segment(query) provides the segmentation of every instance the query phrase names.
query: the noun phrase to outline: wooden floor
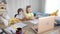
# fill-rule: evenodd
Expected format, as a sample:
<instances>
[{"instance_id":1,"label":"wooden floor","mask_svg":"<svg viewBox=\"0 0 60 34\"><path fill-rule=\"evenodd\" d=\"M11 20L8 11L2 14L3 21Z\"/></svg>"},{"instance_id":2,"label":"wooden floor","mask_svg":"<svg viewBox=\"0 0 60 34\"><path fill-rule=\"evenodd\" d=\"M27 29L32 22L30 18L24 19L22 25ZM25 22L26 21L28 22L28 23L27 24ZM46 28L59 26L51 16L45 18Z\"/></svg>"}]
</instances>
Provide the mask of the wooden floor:
<instances>
[{"instance_id":1,"label":"wooden floor","mask_svg":"<svg viewBox=\"0 0 60 34\"><path fill-rule=\"evenodd\" d=\"M60 34L60 26L59 26L57 27L56 27L52 30L42 33L40 34ZM27 26L22 29L24 29L26 34L37 34L31 29L31 25L32 27L33 25L32 26L29 22ZM2 27L3 27L3 26L2 25Z\"/></svg>"},{"instance_id":2,"label":"wooden floor","mask_svg":"<svg viewBox=\"0 0 60 34\"><path fill-rule=\"evenodd\" d=\"M43 33L40 34L60 34L59 31L60 33L60 26L57 27L57 26L52 30L47 31ZM26 34L38 34L34 32L31 28L33 25L30 23L26 23L28 24L24 29L26 32Z\"/></svg>"},{"instance_id":3,"label":"wooden floor","mask_svg":"<svg viewBox=\"0 0 60 34\"><path fill-rule=\"evenodd\" d=\"M55 29L42 33L43 34L60 34L59 31L60 33L60 25L59 27L55 27Z\"/></svg>"}]
</instances>

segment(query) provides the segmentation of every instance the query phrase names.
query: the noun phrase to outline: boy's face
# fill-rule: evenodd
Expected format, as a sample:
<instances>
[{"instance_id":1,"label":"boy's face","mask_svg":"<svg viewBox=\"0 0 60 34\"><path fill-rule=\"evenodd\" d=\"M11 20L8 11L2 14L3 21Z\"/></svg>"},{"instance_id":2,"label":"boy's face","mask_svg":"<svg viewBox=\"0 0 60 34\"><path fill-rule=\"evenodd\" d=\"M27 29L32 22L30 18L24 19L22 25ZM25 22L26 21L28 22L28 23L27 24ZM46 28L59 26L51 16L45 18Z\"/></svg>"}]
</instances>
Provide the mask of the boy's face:
<instances>
[{"instance_id":1,"label":"boy's face","mask_svg":"<svg viewBox=\"0 0 60 34\"><path fill-rule=\"evenodd\" d=\"M28 8L28 12L31 13L32 11L32 9L30 8Z\"/></svg>"}]
</instances>

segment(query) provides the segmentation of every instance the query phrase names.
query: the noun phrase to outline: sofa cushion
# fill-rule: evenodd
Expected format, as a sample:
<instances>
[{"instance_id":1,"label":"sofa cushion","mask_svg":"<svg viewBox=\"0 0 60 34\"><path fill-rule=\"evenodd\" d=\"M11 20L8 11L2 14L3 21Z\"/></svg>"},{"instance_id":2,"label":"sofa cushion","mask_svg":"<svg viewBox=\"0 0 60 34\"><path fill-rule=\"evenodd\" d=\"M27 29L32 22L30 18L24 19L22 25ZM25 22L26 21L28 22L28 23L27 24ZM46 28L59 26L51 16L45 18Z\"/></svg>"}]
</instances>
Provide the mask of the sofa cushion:
<instances>
[{"instance_id":1,"label":"sofa cushion","mask_svg":"<svg viewBox=\"0 0 60 34\"><path fill-rule=\"evenodd\" d=\"M58 15L57 17L56 15L55 20L57 23L58 24L60 24L60 17Z\"/></svg>"},{"instance_id":2,"label":"sofa cushion","mask_svg":"<svg viewBox=\"0 0 60 34\"><path fill-rule=\"evenodd\" d=\"M60 24L60 20L54 20L58 23L56 24Z\"/></svg>"}]
</instances>

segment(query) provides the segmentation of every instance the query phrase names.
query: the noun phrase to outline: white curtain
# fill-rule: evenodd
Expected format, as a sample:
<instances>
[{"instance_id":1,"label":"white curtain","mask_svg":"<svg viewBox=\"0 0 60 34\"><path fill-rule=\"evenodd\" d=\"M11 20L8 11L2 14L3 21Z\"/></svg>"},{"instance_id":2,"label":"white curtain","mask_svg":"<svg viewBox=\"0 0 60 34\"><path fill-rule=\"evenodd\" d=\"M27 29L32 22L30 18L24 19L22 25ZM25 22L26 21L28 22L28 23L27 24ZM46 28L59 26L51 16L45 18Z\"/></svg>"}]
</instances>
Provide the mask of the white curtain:
<instances>
[{"instance_id":1,"label":"white curtain","mask_svg":"<svg viewBox=\"0 0 60 34\"><path fill-rule=\"evenodd\" d=\"M23 8L24 12L25 10L27 5L31 5L32 6L32 10L35 11L41 11L41 4L42 6L41 1L43 0L6 0L7 2L7 10L10 17L14 17L14 16L17 12L18 7L19 8Z\"/></svg>"},{"instance_id":2,"label":"white curtain","mask_svg":"<svg viewBox=\"0 0 60 34\"><path fill-rule=\"evenodd\" d=\"M23 8L25 11L25 8L28 4L29 6L29 0L6 0L7 2L7 10L10 17L14 17L14 16L17 12L18 8Z\"/></svg>"}]
</instances>

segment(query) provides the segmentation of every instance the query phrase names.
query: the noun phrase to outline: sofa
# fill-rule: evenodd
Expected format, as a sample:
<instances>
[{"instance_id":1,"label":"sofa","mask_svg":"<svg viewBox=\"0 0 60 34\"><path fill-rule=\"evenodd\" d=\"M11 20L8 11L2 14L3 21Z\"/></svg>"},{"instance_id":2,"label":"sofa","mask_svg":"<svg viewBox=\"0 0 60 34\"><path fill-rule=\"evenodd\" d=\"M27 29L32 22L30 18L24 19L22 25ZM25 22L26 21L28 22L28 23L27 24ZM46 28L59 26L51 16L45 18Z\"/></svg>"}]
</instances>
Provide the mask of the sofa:
<instances>
[{"instance_id":1,"label":"sofa","mask_svg":"<svg viewBox=\"0 0 60 34\"><path fill-rule=\"evenodd\" d=\"M50 14L42 13L41 13L37 11L36 12L32 12L36 15L37 18L43 17L50 16ZM60 26L60 17L58 16L55 17L55 23L56 21L55 26Z\"/></svg>"},{"instance_id":2,"label":"sofa","mask_svg":"<svg viewBox=\"0 0 60 34\"><path fill-rule=\"evenodd\" d=\"M60 17L58 16L56 16L55 19L56 24L54 25L59 26L60 26Z\"/></svg>"},{"instance_id":3,"label":"sofa","mask_svg":"<svg viewBox=\"0 0 60 34\"><path fill-rule=\"evenodd\" d=\"M50 14L43 13L36 11L34 12L33 10L33 15L34 13L37 18L49 16Z\"/></svg>"}]
</instances>

